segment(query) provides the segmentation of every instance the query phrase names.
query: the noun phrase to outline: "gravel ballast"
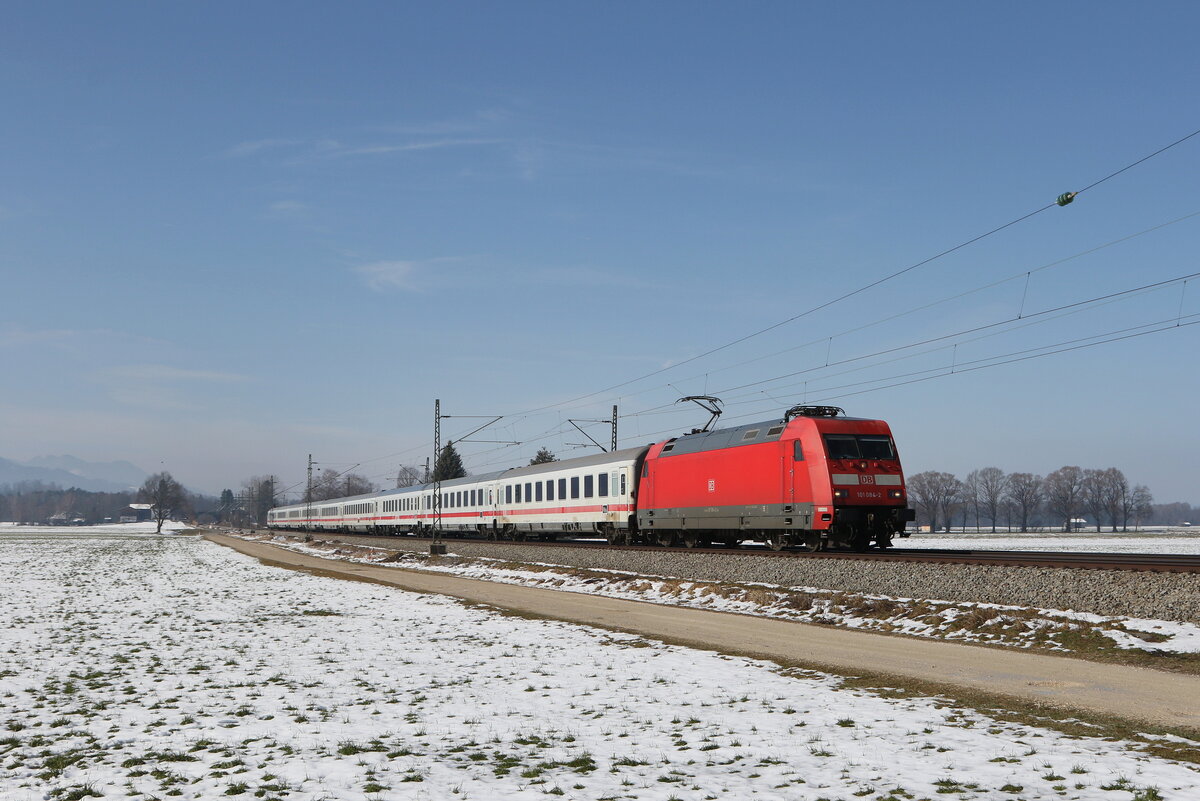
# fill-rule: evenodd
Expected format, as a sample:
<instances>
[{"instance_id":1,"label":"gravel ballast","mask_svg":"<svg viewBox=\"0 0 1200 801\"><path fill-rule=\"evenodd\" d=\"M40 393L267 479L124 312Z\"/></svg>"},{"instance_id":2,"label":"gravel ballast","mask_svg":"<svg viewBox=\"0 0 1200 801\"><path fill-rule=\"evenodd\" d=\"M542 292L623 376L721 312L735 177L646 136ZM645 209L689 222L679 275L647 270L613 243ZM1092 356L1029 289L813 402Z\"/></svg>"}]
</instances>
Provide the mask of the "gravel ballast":
<instances>
[{"instance_id":1,"label":"gravel ballast","mask_svg":"<svg viewBox=\"0 0 1200 801\"><path fill-rule=\"evenodd\" d=\"M641 574L720 582L758 583L920 599L990 603L1196 623L1200 621L1200 575L1182 573L915 563L869 560L786 558L751 552L736 555L652 550L556 547L550 548L529 544L460 540L447 540L449 553L461 556L561 565L568 567L628 571ZM345 537L329 534L313 534L314 539L332 540L418 553L428 553L429 541L398 537Z\"/></svg>"}]
</instances>

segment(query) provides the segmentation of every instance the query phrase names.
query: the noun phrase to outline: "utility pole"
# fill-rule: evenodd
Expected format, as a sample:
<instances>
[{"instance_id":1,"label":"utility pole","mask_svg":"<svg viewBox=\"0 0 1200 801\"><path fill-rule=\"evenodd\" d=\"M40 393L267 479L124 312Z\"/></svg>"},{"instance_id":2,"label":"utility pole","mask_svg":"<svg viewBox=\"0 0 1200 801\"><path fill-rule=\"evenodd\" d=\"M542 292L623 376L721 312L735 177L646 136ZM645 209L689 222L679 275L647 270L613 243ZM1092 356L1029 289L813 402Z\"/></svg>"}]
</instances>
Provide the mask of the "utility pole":
<instances>
[{"instance_id":1,"label":"utility pole","mask_svg":"<svg viewBox=\"0 0 1200 801\"><path fill-rule=\"evenodd\" d=\"M568 422L587 438L597 447L603 452L606 450L601 444L581 427L578 423L605 423L611 425L611 451L616 451L618 438L617 433L618 408L616 404L612 408L612 415L611 420L606 420L568 419Z\"/></svg>"},{"instance_id":2,"label":"utility pole","mask_svg":"<svg viewBox=\"0 0 1200 801\"><path fill-rule=\"evenodd\" d=\"M442 539L441 490L441 475L436 469L436 465L441 449L441 426L440 399L435 399L434 440L434 460L435 468L433 492L433 510L434 516L433 541L430 546L430 554L441 555L446 553L446 547Z\"/></svg>"},{"instance_id":3,"label":"utility pole","mask_svg":"<svg viewBox=\"0 0 1200 801\"><path fill-rule=\"evenodd\" d=\"M314 464L311 452L308 457L307 476L306 505L306 529L311 516L313 495L312 472Z\"/></svg>"},{"instance_id":4,"label":"utility pole","mask_svg":"<svg viewBox=\"0 0 1200 801\"><path fill-rule=\"evenodd\" d=\"M478 418L491 417L488 421L457 440L458 443L468 442L517 445L521 442L469 440L468 438L503 418L503 416L469 415L441 415L439 398L435 402L434 438L434 473L433 496L434 526L433 541L430 546L430 554L446 554L446 546L442 539L441 475L437 468L437 458L441 453L441 420L453 417L469 417Z\"/></svg>"},{"instance_id":5,"label":"utility pole","mask_svg":"<svg viewBox=\"0 0 1200 801\"><path fill-rule=\"evenodd\" d=\"M618 437L618 432L617 428L618 424L618 408L615 403L612 408L612 419L611 423L612 429L612 437L610 453L617 451Z\"/></svg>"}]
</instances>

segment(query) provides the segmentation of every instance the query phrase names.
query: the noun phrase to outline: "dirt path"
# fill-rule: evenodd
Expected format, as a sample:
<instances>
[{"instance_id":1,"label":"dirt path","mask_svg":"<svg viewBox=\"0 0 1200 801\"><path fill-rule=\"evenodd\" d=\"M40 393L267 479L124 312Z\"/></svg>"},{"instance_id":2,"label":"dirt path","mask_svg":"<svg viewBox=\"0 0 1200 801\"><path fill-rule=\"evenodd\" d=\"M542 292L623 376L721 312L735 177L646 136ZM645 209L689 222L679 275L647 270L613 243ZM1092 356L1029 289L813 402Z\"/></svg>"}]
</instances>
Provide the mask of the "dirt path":
<instances>
[{"instance_id":1,"label":"dirt path","mask_svg":"<svg viewBox=\"0 0 1200 801\"><path fill-rule=\"evenodd\" d=\"M272 564L386 584L417 592L442 594L518 612L650 636L693 647L765 658L850 675L882 674L1017 698L1024 701L1158 725L1188 732L1200 731L1200 677L1059 657L821 627L785 621L474 580L398 568L350 563L301 554L268 544L208 533L205 538Z\"/></svg>"}]
</instances>

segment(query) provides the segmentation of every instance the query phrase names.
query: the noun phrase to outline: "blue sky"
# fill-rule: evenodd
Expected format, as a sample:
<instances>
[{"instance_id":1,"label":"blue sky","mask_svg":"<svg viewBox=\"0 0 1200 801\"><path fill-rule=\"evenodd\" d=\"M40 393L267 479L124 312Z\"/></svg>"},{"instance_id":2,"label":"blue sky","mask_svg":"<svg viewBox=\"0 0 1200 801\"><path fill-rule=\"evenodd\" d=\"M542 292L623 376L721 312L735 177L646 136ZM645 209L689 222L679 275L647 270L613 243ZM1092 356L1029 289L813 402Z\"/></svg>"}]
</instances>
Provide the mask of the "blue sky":
<instances>
[{"instance_id":1,"label":"blue sky","mask_svg":"<svg viewBox=\"0 0 1200 801\"><path fill-rule=\"evenodd\" d=\"M957 371L1023 351L1200 313L1200 280L1077 308L1068 317L1036 313L1198 271L1200 135L1035 217L863 293L704 358L681 362L826 302L1042 207L1198 129L1194 4L729 3L175 4L10 3L0 27L0 84L5 112L0 134L0 263L5 285L0 333L0 456L19 460L53 452L168 469L192 488L213 492L260 473L300 482L307 457L384 480L402 463L422 464L431 449L433 399L450 415L506 414L486 437L523 445L462 444L468 467L481 471L522 463L542 444L563 456L584 454L567 418L604 418L619 403L623 446L645 443L703 423L704 413L670 408L678 396L708 392L725 398L730 423L767 419L799 401L838 403L853 414L890 420L909 472L994 466L1043 474L1065 464L1121 468L1160 499L1197 502L1196 325L972 372ZM872 354L938 336L939 351ZM471 419L445 421L448 438L473 427ZM957 374L892 387L954 366Z\"/></svg>"}]
</instances>

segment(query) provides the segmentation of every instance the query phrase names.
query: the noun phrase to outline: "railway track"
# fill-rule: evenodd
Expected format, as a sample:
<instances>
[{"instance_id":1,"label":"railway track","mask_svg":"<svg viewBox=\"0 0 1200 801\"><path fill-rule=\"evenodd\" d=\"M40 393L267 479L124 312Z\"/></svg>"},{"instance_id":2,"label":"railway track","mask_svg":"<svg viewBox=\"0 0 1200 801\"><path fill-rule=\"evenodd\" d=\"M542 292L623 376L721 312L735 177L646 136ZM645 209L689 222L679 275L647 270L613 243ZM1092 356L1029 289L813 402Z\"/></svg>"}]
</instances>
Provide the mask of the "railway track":
<instances>
[{"instance_id":1,"label":"railway track","mask_svg":"<svg viewBox=\"0 0 1200 801\"><path fill-rule=\"evenodd\" d=\"M515 545L548 548L600 549L610 552L625 550L642 552L655 551L679 554L724 556L749 554L777 558L862 560L1022 567L1182 573L1200 573L1200 556L1181 554L1134 554L1130 553L905 549L891 548L885 551L854 552L850 551L774 551L764 547L746 546L735 548L672 548L648 545L628 546L614 546L594 541L567 541L545 542L529 540L520 542L478 540L449 538L448 543L469 542L477 544ZM313 534L314 538L377 545L382 547L399 542L433 542L430 538L407 536L384 536L366 533Z\"/></svg>"}]
</instances>

